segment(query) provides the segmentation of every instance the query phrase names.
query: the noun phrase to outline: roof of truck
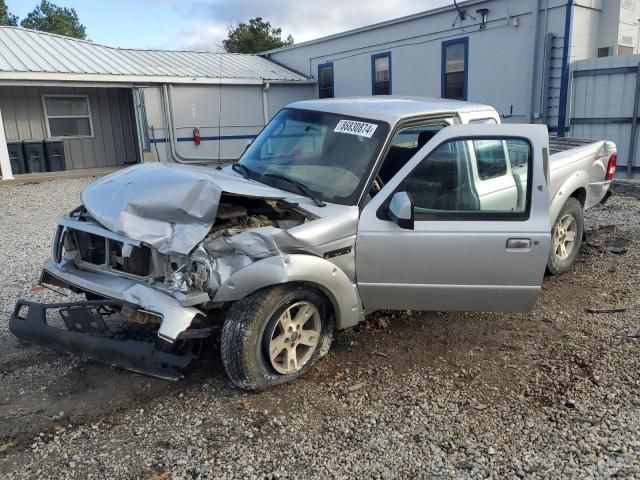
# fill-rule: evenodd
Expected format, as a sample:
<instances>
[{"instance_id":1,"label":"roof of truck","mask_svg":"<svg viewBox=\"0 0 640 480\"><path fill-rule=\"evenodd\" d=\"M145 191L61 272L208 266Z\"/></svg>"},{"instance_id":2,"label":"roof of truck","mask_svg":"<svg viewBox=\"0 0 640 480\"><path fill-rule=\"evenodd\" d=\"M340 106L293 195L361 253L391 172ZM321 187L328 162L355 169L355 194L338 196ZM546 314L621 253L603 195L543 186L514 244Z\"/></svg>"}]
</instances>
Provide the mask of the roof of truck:
<instances>
[{"instance_id":1,"label":"roof of truck","mask_svg":"<svg viewBox=\"0 0 640 480\"><path fill-rule=\"evenodd\" d=\"M346 97L300 101L292 103L287 107L302 109L324 111L324 112L361 117L383 121L393 124L402 119L408 117L446 113L465 112L476 112L481 111L496 112L491 106L463 101L426 97L383 96L372 96L368 97Z\"/></svg>"}]
</instances>

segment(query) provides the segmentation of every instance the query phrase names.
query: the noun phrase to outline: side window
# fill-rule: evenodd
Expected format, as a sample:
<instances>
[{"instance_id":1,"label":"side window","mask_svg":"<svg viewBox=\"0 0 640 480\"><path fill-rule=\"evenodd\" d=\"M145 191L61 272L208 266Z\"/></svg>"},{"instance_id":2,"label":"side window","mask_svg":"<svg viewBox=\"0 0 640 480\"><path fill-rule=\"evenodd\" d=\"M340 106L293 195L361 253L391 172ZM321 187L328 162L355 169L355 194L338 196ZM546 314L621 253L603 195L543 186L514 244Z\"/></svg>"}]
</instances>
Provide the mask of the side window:
<instances>
[{"instance_id":1,"label":"side window","mask_svg":"<svg viewBox=\"0 0 640 480\"><path fill-rule=\"evenodd\" d=\"M482 180L487 180L505 175L507 171L507 164L504 141L499 140L475 140L473 143L477 165L478 177Z\"/></svg>"},{"instance_id":2,"label":"side window","mask_svg":"<svg viewBox=\"0 0 640 480\"><path fill-rule=\"evenodd\" d=\"M372 95L391 95L391 52L379 54L371 56L372 67Z\"/></svg>"},{"instance_id":3,"label":"side window","mask_svg":"<svg viewBox=\"0 0 640 480\"><path fill-rule=\"evenodd\" d=\"M441 76L442 74L441 96L445 98L459 100L467 100L468 46L468 37L443 42L442 45Z\"/></svg>"},{"instance_id":4,"label":"side window","mask_svg":"<svg viewBox=\"0 0 640 480\"><path fill-rule=\"evenodd\" d=\"M333 63L326 63L318 66L318 76L319 98L334 98L334 82Z\"/></svg>"},{"instance_id":5,"label":"side window","mask_svg":"<svg viewBox=\"0 0 640 480\"><path fill-rule=\"evenodd\" d=\"M450 140L442 144L421 161L407 177L401 187L413 197L416 220L436 219L440 220L481 219L527 219L530 194L527 180L531 162L531 147L527 141L520 139L483 139ZM517 150L520 155L519 160L521 167L516 171L512 171L506 155L505 144L510 149ZM488 182L481 178L481 169L484 176L491 175L492 181ZM496 175L499 170L502 174Z\"/></svg>"},{"instance_id":6,"label":"side window","mask_svg":"<svg viewBox=\"0 0 640 480\"><path fill-rule=\"evenodd\" d=\"M380 178L386 183L439 131L447 126L445 124L429 124L409 127L400 130L392 140L390 148L379 172Z\"/></svg>"},{"instance_id":7,"label":"side window","mask_svg":"<svg viewBox=\"0 0 640 480\"><path fill-rule=\"evenodd\" d=\"M84 95L44 95L43 100L47 122L48 138L93 137L93 128L88 96Z\"/></svg>"}]
</instances>

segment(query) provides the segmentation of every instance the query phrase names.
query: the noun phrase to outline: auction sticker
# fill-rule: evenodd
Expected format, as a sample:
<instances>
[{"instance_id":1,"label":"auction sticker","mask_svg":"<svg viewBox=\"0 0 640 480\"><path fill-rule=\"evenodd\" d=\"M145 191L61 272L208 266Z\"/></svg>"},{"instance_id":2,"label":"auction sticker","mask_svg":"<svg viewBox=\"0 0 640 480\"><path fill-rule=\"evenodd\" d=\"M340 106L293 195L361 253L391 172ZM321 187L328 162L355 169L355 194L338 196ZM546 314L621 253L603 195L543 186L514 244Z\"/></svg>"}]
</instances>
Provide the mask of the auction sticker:
<instances>
[{"instance_id":1,"label":"auction sticker","mask_svg":"<svg viewBox=\"0 0 640 480\"><path fill-rule=\"evenodd\" d=\"M376 130L378 125L369 123L349 120L340 120L334 130L334 132L355 135L368 138L371 138Z\"/></svg>"}]
</instances>

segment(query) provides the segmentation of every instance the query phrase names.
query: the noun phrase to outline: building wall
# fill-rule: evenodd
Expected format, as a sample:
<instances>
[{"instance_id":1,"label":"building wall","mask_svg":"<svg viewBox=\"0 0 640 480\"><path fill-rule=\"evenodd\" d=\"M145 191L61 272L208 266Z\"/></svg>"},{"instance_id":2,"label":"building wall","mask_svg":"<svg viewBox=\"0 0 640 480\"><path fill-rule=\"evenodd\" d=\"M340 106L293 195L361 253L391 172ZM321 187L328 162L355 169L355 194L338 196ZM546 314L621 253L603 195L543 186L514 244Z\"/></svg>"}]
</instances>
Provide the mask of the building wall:
<instances>
[{"instance_id":1,"label":"building wall","mask_svg":"<svg viewBox=\"0 0 640 480\"><path fill-rule=\"evenodd\" d=\"M507 122L542 122L556 127L559 119L565 48L566 43L568 62L597 56L598 49L617 39L621 30L638 29L639 0L573 0L571 27L567 43L565 39L568 0L486 0L460 3L461 8L477 18L469 18L462 26L454 9L440 9L427 16L414 16L394 24L381 24L370 29L288 48L268 54L272 59L317 79L318 64L332 62L334 70L334 92L336 96L371 95L371 55L389 51L392 57L392 94L441 97L441 64L442 42L453 39L469 37L468 100L493 105ZM477 11L480 7L489 9L487 29L479 30ZM549 55L545 57L545 42L548 34L553 34ZM570 84L566 83L566 98L571 99ZM538 58L533 57L537 44ZM536 9L540 6L536 25Z\"/></svg>"},{"instance_id":2,"label":"building wall","mask_svg":"<svg viewBox=\"0 0 640 480\"><path fill-rule=\"evenodd\" d=\"M80 88L13 86L0 86L0 105L7 141L13 141L33 139L44 140L47 136L42 96L46 94L77 94L88 95L93 125L93 138L64 139L66 169L118 166L139 161L130 89L104 88Z\"/></svg>"},{"instance_id":3,"label":"building wall","mask_svg":"<svg viewBox=\"0 0 640 480\"><path fill-rule=\"evenodd\" d=\"M270 57L283 64L316 78L318 64L332 62L334 66L335 96L371 95L371 55L388 51L392 53L392 94L441 97L441 64L442 42L453 39L469 37L468 100L493 105L509 121L529 121L533 78L535 82L533 93L538 103L541 96L542 74L541 70L542 46L540 51L538 71L534 72L533 55L536 39L535 11L537 0L489 0L461 6L477 20L469 18L462 27L454 9L342 37L272 53ZM562 38L564 31L564 13L566 1L550 0L550 9L546 20L542 14L538 17L539 29L538 42L544 43L544 33L541 28L543 20L547 22L547 31L554 31ZM475 11L480 8L489 8L488 22L484 30L479 29L479 16Z\"/></svg>"},{"instance_id":4,"label":"building wall","mask_svg":"<svg viewBox=\"0 0 640 480\"><path fill-rule=\"evenodd\" d=\"M612 57L582 60L574 64L573 93L571 115L571 135L580 138L607 139L616 142L618 155L618 168L615 176L624 178L626 174L626 166L632 164L636 175L640 175L640 144L637 133L634 152L630 151L631 143L632 122L638 75L637 68L640 63L640 55L625 55Z\"/></svg>"},{"instance_id":5,"label":"building wall","mask_svg":"<svg viewBox=\"0 0 640 480\"><path fill-rule=\"evenodd\" d=\"M314 85L270 84L266 92L266 106L264 104L263 85L201 85L195 86L175 85L171 87L174 124L177 138L177 152L184 157L198 161L231 161L239 158L246 148L247 142L254 138L265 125L265 112L267 121L288 103L315 97L315 89ZM150 155L144 157L153 160L172 161L167 142L169 137L162 107L162 91L160 87L146 87L144 91L145 108L150 141ZM193 140L193 130L198 127L202 140L199 146Z\"/></svg>"}]
</instances>

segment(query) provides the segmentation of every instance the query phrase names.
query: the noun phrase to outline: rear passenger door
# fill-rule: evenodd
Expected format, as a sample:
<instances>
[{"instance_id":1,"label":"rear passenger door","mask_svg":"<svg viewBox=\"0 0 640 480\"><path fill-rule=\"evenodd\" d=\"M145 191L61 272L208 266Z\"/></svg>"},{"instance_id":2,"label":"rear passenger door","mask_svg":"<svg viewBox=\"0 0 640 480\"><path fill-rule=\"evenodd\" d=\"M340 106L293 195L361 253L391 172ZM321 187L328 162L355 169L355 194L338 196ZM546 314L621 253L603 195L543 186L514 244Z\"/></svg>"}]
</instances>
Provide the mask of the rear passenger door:
<instances>
[{"instance_id":1,"label":"rear passenger door","mask_svg":"<svg viewBox=\"0 0 640 480\"><path fill-rule=\"evenodd\" d=\"M536 302L546 265L550 242L549 193L543 158L548 142L546 127L531 125L455 125L440 131L399 171L363 209L358 229L356 249L356 270L358 286L365 309L467 310L476 311L529 311ZM395 222L389 215L389 205L394 194L406 192L412 200L412 222ZM511 152L517 156L521 175L515 176L511 166Z\"/></svg>"}]
</instances>

